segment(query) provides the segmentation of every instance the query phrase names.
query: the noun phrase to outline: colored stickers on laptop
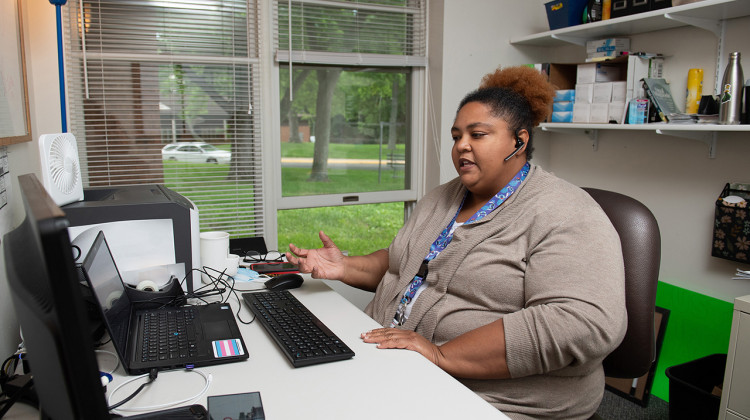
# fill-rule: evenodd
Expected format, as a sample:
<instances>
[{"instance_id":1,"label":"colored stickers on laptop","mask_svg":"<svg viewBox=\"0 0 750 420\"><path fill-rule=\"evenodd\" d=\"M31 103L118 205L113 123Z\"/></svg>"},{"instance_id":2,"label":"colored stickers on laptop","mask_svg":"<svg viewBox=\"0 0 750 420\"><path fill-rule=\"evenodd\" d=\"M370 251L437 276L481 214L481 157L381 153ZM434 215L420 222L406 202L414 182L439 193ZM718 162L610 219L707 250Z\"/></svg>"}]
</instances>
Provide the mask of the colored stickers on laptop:
<instances>
[{"instance_id":1,"label":"colored stickers on laptop","mask_svg":"<svg viewBox=\"0 0 750 420\"><path fill-rule=\"evenodd\" d=\"M243 355L244 351L241 341L238 339L230 339L226 340L221 340L213 341L212 345L215 358L220 358L227 357Z\"/></svg>"}]
</instances>

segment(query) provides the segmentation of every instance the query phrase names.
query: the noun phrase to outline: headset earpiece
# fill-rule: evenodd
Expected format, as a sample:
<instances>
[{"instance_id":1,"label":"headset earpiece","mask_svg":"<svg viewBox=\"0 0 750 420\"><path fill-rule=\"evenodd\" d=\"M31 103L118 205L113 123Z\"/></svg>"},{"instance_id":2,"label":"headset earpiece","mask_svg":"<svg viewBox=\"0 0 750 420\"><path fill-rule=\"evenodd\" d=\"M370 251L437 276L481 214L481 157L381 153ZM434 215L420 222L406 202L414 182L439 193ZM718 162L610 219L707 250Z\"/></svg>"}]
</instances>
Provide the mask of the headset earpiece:
<instances>
[{"instance_id":1,"label":"headset earpiece","mask_svg":"<svg viewBox=\"0 0 750 420\"><path fill-rule=\"evenodd\" d=\"M514 151L508 156L504 159L504 161L508 161L510 159L520 151L525 145L525 144L518 134L518 131L516 131L516 137L515 135L516 142L516 146Z\"/></svg>"}]
</instances>

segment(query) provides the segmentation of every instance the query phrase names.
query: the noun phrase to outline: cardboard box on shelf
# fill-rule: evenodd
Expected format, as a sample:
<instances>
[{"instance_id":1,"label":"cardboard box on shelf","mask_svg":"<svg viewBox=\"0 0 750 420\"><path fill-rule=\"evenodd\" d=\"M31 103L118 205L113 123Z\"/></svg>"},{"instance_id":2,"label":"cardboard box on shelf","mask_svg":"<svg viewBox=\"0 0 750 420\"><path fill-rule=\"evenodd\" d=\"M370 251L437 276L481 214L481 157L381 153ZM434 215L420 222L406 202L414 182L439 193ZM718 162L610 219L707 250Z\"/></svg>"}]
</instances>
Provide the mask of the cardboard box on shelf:
<instances>
[{"instance_id":1,"label":"cardboard box on shelf","mask_svg":"<svg viewBox=\"0 0 750 420\"><path fill-rule=\"evenodd\" d=\"M590 93L587 87L577 89L576 98L584 103L594 101L593 82L612 82L612 102L627 102L641 93L641 79L662 77L663 71L664 57L654 54L643 54L641 55L628 55L597 63L550 63L549 68L550 81L559 89L566 90L576 88L578 80L587 80L592 84Z\"/></svg>"},{"instance_id":2,"label":"cardboard box on shelf","mask_svg":"<svg viewBox=\"0 0 750 420\"><path fill-rule=\"evenodd\" d=\"M576 83L584 83L607 82L621 80L622 70L622 64L618 62L613 64L613 60L603 62L593 63L579 64L577 68Z\"/></svg>"},{"instance_id":3,"label":"cardboard box on shelf","mask_svg":"<svg viewBox=\"0 0 750 420\"><path fill-rule=\"evenodd\" d=\"M608 111L608 121L614 121L619 124L622 124L624 120L625 106L626 103L623 101L614 101L609 104Z\"/></svg>"},{"instance_id":4,"label":"cardboard box on shelf","mask_svg":"<svg viewBox=\"0 0 750 420\"><path fill-rule=\"evenodd\" d=\"M589 117L591 106L591 104L585 103L577 103L577 101L574 105L573 115L572 122L581 123L589 123Z\"/></svg>"},{"instance_id":5,"label":"cardboard box on shelf","mask_svg":"<svg viewBox=\"0 0 750 420\"><path fill-rule=\"evenodd\" d=\"M609 103L596 103L591 105L589 113L589 122L594 123L609 123Z\"/></svg>"},{"instance_id":6,"label":"cardboard box on shelf","mask_svg":"<svg viewBox=\"0 0 750 420\"><path fill-rule=\"evenodd\" d=\"M630 50L630 38L605 38L586 42L586 50L587 56L592 57L598 54L607 53L607 55L619 55L619 53L625 52Z\"/></svg>"},{"instance_id":7,"label":"cardboard box on shelf","mask_svg":"<svg viewBox=\"0 0 750 420\"><path fill-rule=\"evenodd\" d=\"M598 104L611 102L612 98L613 86L613 82L600 82L598 83L594 83L593 88L592 103Z\"/></svg>"},{"instance_id":8,"label":"cardboard box on shelf","mask_svg":"<svg viewBox=\"0 0 750 420\"><path fill-rule=\"evenodd\" d=\"M583 83L579 84L576 84L575 95L575 102L578 103L589 104L593 102L594 83Z\"/></svg>"},{"instance_id":9,"label":"cardboard box on shelf","mask_svg":"<svg viewBox=\"0 0 750 420\"><path fill-rule=\"evenodd\" d=\"M627 81L618 81L616 82L612 82L612 97L611 102L623 102L626 100L627 92Z\"/></svg>"}]
</instances>

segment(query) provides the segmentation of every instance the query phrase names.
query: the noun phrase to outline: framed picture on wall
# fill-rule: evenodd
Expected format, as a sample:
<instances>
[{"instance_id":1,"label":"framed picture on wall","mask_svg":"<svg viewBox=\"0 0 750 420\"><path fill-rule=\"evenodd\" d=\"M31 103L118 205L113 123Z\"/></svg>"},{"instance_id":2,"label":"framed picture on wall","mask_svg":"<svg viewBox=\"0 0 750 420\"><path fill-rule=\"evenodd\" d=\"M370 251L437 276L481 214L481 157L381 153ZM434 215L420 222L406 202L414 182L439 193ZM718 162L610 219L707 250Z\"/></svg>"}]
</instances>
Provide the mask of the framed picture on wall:
<instances>
[{"instance_id":1,"label":"framed picture on wall","mask_svg":"<svg viewBox=\"0 0 750 420\"><path fill-rule=\"evenodd\" d=\"M2 0L0 4L0 140L0 146L30 141L31 137L25 55L23 40L23 32L21 8L21 0Z\"/></svg>"}]
</instances>

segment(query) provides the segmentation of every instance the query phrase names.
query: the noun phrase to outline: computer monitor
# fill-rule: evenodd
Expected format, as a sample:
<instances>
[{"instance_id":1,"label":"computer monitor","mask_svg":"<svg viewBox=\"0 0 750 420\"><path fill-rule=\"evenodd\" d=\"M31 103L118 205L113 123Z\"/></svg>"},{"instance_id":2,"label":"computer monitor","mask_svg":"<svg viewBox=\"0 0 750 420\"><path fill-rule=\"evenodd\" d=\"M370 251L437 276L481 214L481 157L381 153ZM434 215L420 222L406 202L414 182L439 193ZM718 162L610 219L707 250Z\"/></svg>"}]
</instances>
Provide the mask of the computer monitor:
<instances>
[{"instance_id":1,"label":"computer monitor","mask_svg":"<svg viewBox=\"0 0 750 420\"><path fill-rule=\"evenodd\" d=\"M19 176L20 192L26 217L20 226L6 234L3 240L6 271L11 296L26 348L28 361L43 417L55 419L110 419L89 328L68 232L69 223L64 213L46 192L43 186L33 174Z\"/></svg>"}]
</instances>

